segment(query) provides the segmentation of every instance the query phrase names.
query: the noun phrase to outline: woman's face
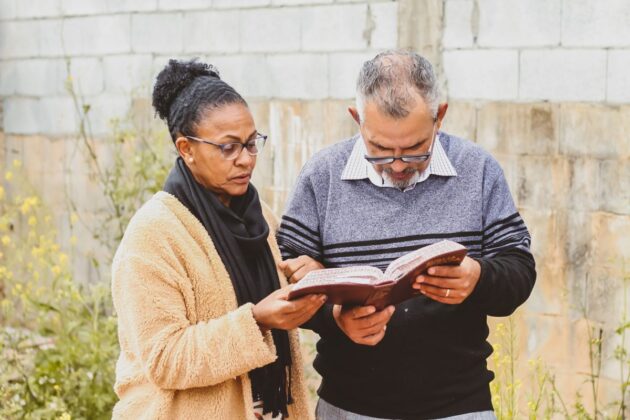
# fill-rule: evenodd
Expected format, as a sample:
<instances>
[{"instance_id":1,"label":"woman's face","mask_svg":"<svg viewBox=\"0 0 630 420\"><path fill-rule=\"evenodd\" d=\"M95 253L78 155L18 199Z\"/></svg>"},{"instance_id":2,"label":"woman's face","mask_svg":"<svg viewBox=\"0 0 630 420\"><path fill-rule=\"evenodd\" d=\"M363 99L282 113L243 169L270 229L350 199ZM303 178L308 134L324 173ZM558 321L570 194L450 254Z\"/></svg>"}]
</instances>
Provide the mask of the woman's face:
<instances>
[{"instance_id":1,"label":"woman's face","mask_svg":"<svg viewBox=\"0 0 630 420\"><path fill-rule=\"evenodd\" d=\"M188 139L184 137L179 137L176 142L178 150L197 182L216 194L225 205L229 205L231 197L242 195L246 193L252 173L256 163L256 156L251 156L244 147L234 160L228 160L223 157L220 147L213 145ZM228 104L209 111L196 127L195 137L215 143L222 144L237 142L244 144L256 137L257 133L251 112L247 106L242 104Z\"/></svg>"}]
</instances>

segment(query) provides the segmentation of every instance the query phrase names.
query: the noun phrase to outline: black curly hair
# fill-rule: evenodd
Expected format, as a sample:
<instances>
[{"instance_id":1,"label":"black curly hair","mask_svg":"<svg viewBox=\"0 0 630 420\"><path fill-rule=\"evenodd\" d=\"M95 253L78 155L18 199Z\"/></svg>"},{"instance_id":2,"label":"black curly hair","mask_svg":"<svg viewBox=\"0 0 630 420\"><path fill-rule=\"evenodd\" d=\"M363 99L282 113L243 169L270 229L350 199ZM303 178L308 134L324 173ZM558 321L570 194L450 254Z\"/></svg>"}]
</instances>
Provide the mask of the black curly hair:
<instances>
[{"instance_id":1,"label":"black curly hair","mask_svg":"<svg viewBox=\"0 0 630 420\"><path fill-rule=\"evenodd\" d=\"M219 72L214 66L195 60L182 61L171 59L162 71L158 74L153 91L152 102L158 116L167 123L173 142L181 135L195 135L196 126L208 111L227 104L240 103L247 106L246 102L236 90L219 78Z\"/></svg>"}]
</instances>

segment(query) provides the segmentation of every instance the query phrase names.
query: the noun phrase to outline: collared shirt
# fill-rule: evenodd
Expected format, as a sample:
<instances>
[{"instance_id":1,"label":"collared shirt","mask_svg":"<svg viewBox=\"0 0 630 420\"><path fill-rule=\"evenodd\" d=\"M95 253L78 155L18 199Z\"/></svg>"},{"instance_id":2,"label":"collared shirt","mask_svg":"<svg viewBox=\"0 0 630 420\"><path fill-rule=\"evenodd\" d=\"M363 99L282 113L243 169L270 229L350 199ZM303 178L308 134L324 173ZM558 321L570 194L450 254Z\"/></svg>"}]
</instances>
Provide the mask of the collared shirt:
<instances>
[{"instance_id":1,"label":"collared shirt","mask_svg":"<svg viewBox=\"0 0 630 420\"><path fill-rule=\"evenodd\" d=\"M358 180L368 178L375 185L381 187L385 187L398 188L388 179L383 177L377 173L372 164L364 158L367 152L363 138L359 135L344 169L341 178L343 180ZM442 146L440 140L440 132L435 139L435 143L430 161L428 167L421 173L416 172L410 182L409 186L404 189L405 192L413 189L417 183L425 181L430 175L447 176L457 176L457 172L451 163Z\"/></svg>"}]
</instances>

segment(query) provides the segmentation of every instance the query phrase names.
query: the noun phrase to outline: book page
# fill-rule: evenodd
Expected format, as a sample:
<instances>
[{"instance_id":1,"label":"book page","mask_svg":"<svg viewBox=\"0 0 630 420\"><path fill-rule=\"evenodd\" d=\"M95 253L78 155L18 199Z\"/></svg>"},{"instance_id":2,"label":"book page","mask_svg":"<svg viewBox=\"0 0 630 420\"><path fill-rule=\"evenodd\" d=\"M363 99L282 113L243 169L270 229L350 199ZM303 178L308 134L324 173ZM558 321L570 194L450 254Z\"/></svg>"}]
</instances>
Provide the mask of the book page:
<instances>
[{"instance_id":1,"label":"book page","mask_svg":"<svg viewBox=\"0 0 630 420\"><path fill-rule=\"evenodd\" d=\"M423 248L417 250L398 258L390 263L385 272L385 276L394 280L397 279L411 270L416 267L419 263L425 259L428 253Z\"/></svg>"},{"instance_id":2,"label":"book page","mask_svg":"<svg viewBox=\"0 0 630 420\"><path fill-rule=\"evenodd\" d=\"M412 270L420 264L425 261L440 255L443 254L461 249L465 249L462 245L452 241L446 240L441 241L421 248L403 256L395 260L390 264L385 272L385 276L395 280Z\"/></svg>"},{"instance_id":3,"label":"book page","mask_svg":"<svg viewBox=\"0 0 630 420\"><path fill-rule=\"evenodd\" d=\"M383 273L378 268L367 266L356 266L350 267L315 270L310 272L294 286L294 289L299 289L305 287L323 284L331 284L337 282L345 282L361 284L371 284L381 280Z\"/></svg>"}]
</instances>

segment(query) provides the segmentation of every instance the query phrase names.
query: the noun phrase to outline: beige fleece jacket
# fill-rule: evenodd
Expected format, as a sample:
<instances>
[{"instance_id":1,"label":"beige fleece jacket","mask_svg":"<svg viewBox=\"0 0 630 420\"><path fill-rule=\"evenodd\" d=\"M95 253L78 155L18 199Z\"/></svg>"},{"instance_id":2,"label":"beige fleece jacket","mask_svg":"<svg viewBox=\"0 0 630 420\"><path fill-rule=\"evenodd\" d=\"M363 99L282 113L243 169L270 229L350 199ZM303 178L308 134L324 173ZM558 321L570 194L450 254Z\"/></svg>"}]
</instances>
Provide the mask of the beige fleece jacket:
<instances>
[{"instance_id":1,"label":"beige fleece jacket","mask_svg":"<svg viewBox=\"0 0 630 420\"><path fill-rule=\"evenodd\" d=\"M118 332L121 351L116 368L115 392L120 399L113 411L114 419L254 419L251 386L247 372L272 362L277 358L270 332L262 334L253 317L251 303L238 307L234 290L226 269L204 227L176 198L165 192L158 192L132 218L114 258L112 270L112 291L114 304L118 317ZM308 404L297 331L289 331L292 357L292 392L295 402L289 406L289 418L299 420L313 418ZM281 260L274 233L277 224L271 212L265 208L263 212L270 226L269 243L276 262ZM286 285L286 279L279 270L281 284Z\"/></svg>"}]
</instances>

